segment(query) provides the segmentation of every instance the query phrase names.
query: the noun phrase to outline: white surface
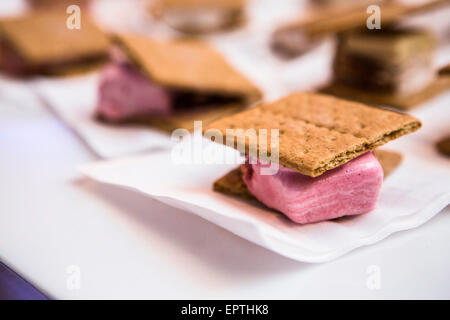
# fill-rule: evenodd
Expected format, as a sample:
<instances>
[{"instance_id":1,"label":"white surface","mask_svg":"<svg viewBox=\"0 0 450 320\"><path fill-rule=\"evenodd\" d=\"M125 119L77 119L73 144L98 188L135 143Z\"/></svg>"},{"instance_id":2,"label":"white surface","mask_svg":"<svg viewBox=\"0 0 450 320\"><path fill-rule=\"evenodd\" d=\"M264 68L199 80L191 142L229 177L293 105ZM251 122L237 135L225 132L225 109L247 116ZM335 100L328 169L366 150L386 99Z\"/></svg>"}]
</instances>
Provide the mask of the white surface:
<instances>
[{"instance_id":1,"label":"white surface","mask_svg":"<svg viewBox=\"0 0 450 320\"><path fill-rule=\"evenodd\" d=\"M450 298L450 261L449 246L450 206L445 209L429 222L417 229L395 234L376 245L354 251L342 258L326 264L303 264L280 256L240 238L200 218L165 205L138 194L80 179L74 168L87 162L97 159L73 133L44 108L40 108L20 82L6 90L0 81L0 259L52 296L58 298L221 298L225 299L302 298ZM71 265L79 265L81 272L81 289L69 290L66 285L68 277L66 270ZM367 271L370 266L379 266L381 286L378 290L370 290L366 284L370 276ZM429 134L421 136L423 144L419 152L432 152L432 144L439 138ZM433 125L428 125L421 130L431 133ZM449 129L441 123L442 132ZM418 110L419 116L426 111Z\"/></svg>"},{"instance_id":2,"label":"white surface","mask_svg":"<svg viewBox=\"0 0 450 320\"><path fill-rule=\"evenodd\" d=\"M450 206L420 228L395 234L376 245L354 251L342 258L325 264L304 264L284 258L234 235L200 218L165 205L138 194L80 179L73 168L95 159L71 132L45 110L38 107L18 83L16 90L2 91L0 82L0 148L2 155L0 162L0 259L52 296L58 298L222 298L227 299L294 298L450 298L450 261L449 246ZM71 264L81 267L81 289L69 290L66 286L67 277L66 270ZM370 290L366 284L370 276L366 270L374 265L380 268L381 287L377 290ZM439 138L424 134L422 138L423 150L432 150L432 142ZM432 125L425 125L422 131L431 132ZM427 113L419 109L418 114Z\"/></svg>"}]
</instances>

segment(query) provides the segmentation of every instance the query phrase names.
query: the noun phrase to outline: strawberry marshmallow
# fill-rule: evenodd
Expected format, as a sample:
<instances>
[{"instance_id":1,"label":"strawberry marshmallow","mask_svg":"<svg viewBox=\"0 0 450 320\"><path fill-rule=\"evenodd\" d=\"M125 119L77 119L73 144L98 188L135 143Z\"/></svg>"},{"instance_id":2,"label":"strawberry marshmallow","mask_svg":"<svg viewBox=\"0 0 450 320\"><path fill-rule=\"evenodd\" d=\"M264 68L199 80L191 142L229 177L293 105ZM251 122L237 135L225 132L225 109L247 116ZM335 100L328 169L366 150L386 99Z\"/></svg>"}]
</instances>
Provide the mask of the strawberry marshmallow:
<instances>
[{"instance_id":1,"label":"strawberry marshmallow","mask_svg":"<svg viewBox=\"0 0 450 320\"><path fill-rule=\"evenodd\" d=\"M163 116L170 115L172 111L171 95L166 89L153 83L144 75L126 63L113 63L105 68L102 72L99 89L99 100L97 108L97 113L104 119L108 121L115 122L125 121L138 116Z\"/></svg>"},{"instance_id":2,"label":"strawberry marshmallow","mask_svg":"<svg viewBox=\"0 0 450 320\"><path fill-rule=\"evenodd\" d=\"M257 161L255 165L248 162L241 167L243 178L250 192L260 201L268 207L275 209L285 214L288 218L297 223L304 224L333 219L344 216L362 214L372 211L375 207L383 179L383 171L381 165L372 153L369 152L339 167L328 171L317 177L310 177L293 170L280 166L278 172L273 175L261 175L261 168L268 165Z\"/></svg>"}]
</instances>

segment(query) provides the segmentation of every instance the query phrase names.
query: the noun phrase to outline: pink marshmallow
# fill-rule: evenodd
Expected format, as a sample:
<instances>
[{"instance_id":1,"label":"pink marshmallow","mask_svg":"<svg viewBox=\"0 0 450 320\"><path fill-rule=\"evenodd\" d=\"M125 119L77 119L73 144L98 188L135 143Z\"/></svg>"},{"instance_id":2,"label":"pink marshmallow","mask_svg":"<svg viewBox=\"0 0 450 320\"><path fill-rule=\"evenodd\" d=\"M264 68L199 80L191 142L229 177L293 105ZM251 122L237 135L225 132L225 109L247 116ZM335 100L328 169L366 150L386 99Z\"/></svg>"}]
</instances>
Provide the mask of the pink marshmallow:
<instances>
[{"instance_id":1,"label":"pink marshmallow","mask_svg":"<svg viewBox=\"0 0 450 320\"><path fill-rule=\"evenodd\" d=\"M268 207L275 209L283 213L293 221L300 224L304 224L333 219L344 216L362 214L372 211L375 207L383 179L383 169L373 154L369 152L337 168L330 170L315 178L301 174L296 171L280 166L278 172L273 175L261 175L261 168L268 165L259 163L253 164L246 164L242 166L244 180L251 193L260 201Z\"/></svg>"},{"instance_id":2,"label":"pink marshmallow","mask_svg":"<svg viewBox=\"0 0 450 320\"><path fill-rule=\"evenodd\" d=\"M141 116L163 116L171 114L172 110L171 99L170 95L167 90L153 83L145 76L125 63L113 63L105 68L102 72L99 89L99 99L97 107L97 112L106 120L113 122L118 122L127 120Z\"/></svg>"}]
</instances>

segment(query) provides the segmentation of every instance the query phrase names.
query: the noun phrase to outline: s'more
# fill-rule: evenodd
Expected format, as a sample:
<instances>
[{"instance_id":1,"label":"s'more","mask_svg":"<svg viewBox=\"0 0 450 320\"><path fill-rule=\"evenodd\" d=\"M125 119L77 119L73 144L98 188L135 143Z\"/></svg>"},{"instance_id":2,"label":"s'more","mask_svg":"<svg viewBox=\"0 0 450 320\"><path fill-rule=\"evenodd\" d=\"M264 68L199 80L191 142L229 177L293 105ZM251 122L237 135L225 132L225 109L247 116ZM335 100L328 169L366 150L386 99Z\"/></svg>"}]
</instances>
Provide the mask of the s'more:
<instances>
[{"instance_id":1,"label":"s'more","mask_svg":"<svg viewBox=\"0 0 450 320\"><path fill-rule=\"evenodd\" d=\"M402 109L409 109L421 103L450 88L450 81L445 77L439 77L434 64L434 56L436 45L436 40L433 34L425 30L402 27L386 27L379 30L355 30L343 33L338 38L338 44L333 65L333 83L323 90L325 92L375 105L384 105Z\"/></svg>"},{"instance_id":2,"label":"s'more","mask_svg":"<svg viewBox=\"0 0 450 320\"><path fill-rule=\"evenodd\" d=\"M214 183L214 190L219 192L257 201L284 214L295 223L304 224L338 218L343 216L364 214L372 211L375 207L385 174L393 170L401 160L401 154L375 149L395 139L418 130L421 126L421 121L409 115L371 107L360 103L348 101L323 94L301 92L292 94L277 101L258 105L250 109L211 123L203 130L222 134L228 146L233 146L246 155L246 162L242 165ZM253 129L258 139L242 138L242 132ZM271 135L277 129L278 143L274 144ZM276 162L277 167L275 171L266 170ZM278 156L272 157L275 152ZM265 133L261 135L263 128Z\"/></svg>"},{"instance_id":3,"label":"s'more","mask_svg":"<svg viewBox=\"0 0 450 320\"><path fill-rule=\"evenodd\" d=\"M80 29L71 29L67 27L68 16L64 10L36 10L24 16L0 19L0 71L10 74L22 76L36 74L48 74L63 73L71 69L83 68L100 64L108 58L109 39L100 29L91 22L87 16L82 15L80 21Z\"/></svg>"},{"instance_id":4,"label":"s'more","mask_svg":"<svg viewBox=\"0 0 450 320\"><path fill-rule=\"evenodd\" d=\"M435 71L433 67L433 53L436 46L434 36L430 33L422 30L401 28L385 28L380 30L359 30L342 34L339 38L338 48L334 63L335 81L364 90L391 93L401 95L407 95L422 90L435 79Z\"/></svg>"},{"instance_id":5,"label":"s'more","mask_svg":"<svg viewBox=\"0 0 450 320\"><path fill-rule=\"evenodd\" d=\"M240 24L244 21L244 11L247 0L157 0L152 9L155 15L162 18L169 26L181 32L192 34L205 33L228 29L236 26Z\"/></svg>"},{"instance_id":6,"label":"s'more","mask_svg":"<svg viewBox=\"0 0 450 320\"><path fill-rule=\"evenodd\" d=\"M99 98L96 111L97 117L109 123L137 123L148 124L167 131L171 131L178 128L192 129L194 120L200 120L206 123L236 112L259 100L262 96L260 90L226 61L224 57L203 41L181 39L160 41L136 34L120 34L115 37L116 46L112 53L112 63L102 71L99 88Z\"/></svg>"}]
</instances>

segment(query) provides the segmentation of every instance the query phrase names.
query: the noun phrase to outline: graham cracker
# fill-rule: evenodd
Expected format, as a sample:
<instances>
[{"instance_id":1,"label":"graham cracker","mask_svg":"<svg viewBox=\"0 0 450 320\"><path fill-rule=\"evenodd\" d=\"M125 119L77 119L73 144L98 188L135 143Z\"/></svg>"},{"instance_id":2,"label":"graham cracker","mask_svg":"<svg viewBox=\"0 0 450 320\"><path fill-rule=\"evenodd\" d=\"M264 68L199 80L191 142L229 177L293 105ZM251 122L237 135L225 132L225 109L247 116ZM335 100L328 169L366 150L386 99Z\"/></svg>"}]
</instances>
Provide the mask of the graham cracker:
<instances>
[{"instance_id":1,"label":"graham cracker","mask_svg":"<svg viewBox=\"0 0 450 320\"><path fill-rule=\"evenodd\" d=\"M450 89L450 77L442 76L438 76L434 81L421 91L407 95L398 95L391 93L380 93L365 91L342 84L338 83L333 83L321 89L320 92L334 95L340 97L373 105L390 106L402 110L409 110L425 102L449 89Z\"/></svg>"},{"instance_id":2,"label":"graham cracker","mask_svg":"<svg viewBox=\"0 0 450 320\"><path fill-rule=\"evenodd\" d=\"M217 52L204 42L192 39L184 40L157 41L141 35L133 34L120 34L115 38L131 59L133 63L155 82L161 85L177 89L220 94L225 95L242 97L246 104L259 100L263 94L250 81L237 71Z\"/></svg>"},{"instance_id":3,"label":"graham cracker","mask_svg":"<svg viewBox=\"0 0 450 320\"><path fill-rule=\"evenodd\" d=\"M213 186L213 190L219 192L226 194L240 197L244 199L253 200L257 200L253 195L248 189L242 177L242 173L239 166L214 182ZM375 156L381 164L384 172L384 179L388 176L399 166L402 161L403 157L401 153L393 151L385 150L380 150L378 149L373 152Z\"/></svg>"},{"instance_id":4,"label":"graham cracker","mask_svg":"<svg viewBox=\"0 0 450 320\"><path fill-rule=\"evenodd\" d=\"M51 66L46 69L43 73L48 76L63 77L68 77L77 76L94 72L101 69L108 63L108 59L99 59L101 60L85 61L81 62L83 63L75 64L71 64L59 66Z\"/></svg>"},{"instance_id":5,"label":"graham cracker","mask_svg":"<svg viewBox=\"0 0 450 320\"><path fill-rule=\"evenodd\" d=\"M257 200L253 195L248 189L242 177L242 173L240 167L238 167L225 175L214 182L213 187L214 191L230 195L234 195L249 200Z\"/></svg>"},{"instance_id":6,"label":"graham cracker","mask_svg":"<svg viewBox=\"0 0 450 320\"><path fill-rule=\"evenodd\" d=\"M109 43L109 38L85 16L81 12L81 29L75 29L71 30L67 28L66 21L69 16L62 10L37 10L25 16L21 17L8 18L0 20L0 34L3 40L10 45L12 50L23 59L26 64L34 68L47 66L60 65L75 62L81 62L85 59L106 58L108 53Z\"/></svg>"},{"instance_id":7,"label":"graham cracker","mask_svg":"<svg viewBox=\"0 0 450 320\"><path fill-rule=\"evenodd\" d=\"M309 176L316 177L355 158L368 151L376 148L396 138L415 131L421 127L421 122L412 116L367 106L363 104L316 93L298 92L271 103L261 104L250 109L216 121L205 127L204 131L209 130L219 131L225 138L223 142L234 141L234 147L247 153L251 150L256 150L260 153L271 154L271 129L278 129L279 135L279 164ZM227 132L228 130L244 129L242 130L254 129L259 140L260 129L267 129L267 141L262 141L260 149L259 143L245 137L245 139L237 132Z\"/></svg>"},{"instance_id":8,"label":"graham cracker","mask_svg":"<svg viewBox=\"0 0 450 320\"><path fill-rule=\"evenodd\" d=\"M339 34L338 41L338 48L339 54L345 57L361 56L371 60L380 61L385 65L391 66L395 65L400 66L404 63L411 60L425 55L431 59L436 46L436 38L434 34L425 29L408 27L388 26L378 30L360 29L354 30Z\"/></svg>"}]
</instances>

